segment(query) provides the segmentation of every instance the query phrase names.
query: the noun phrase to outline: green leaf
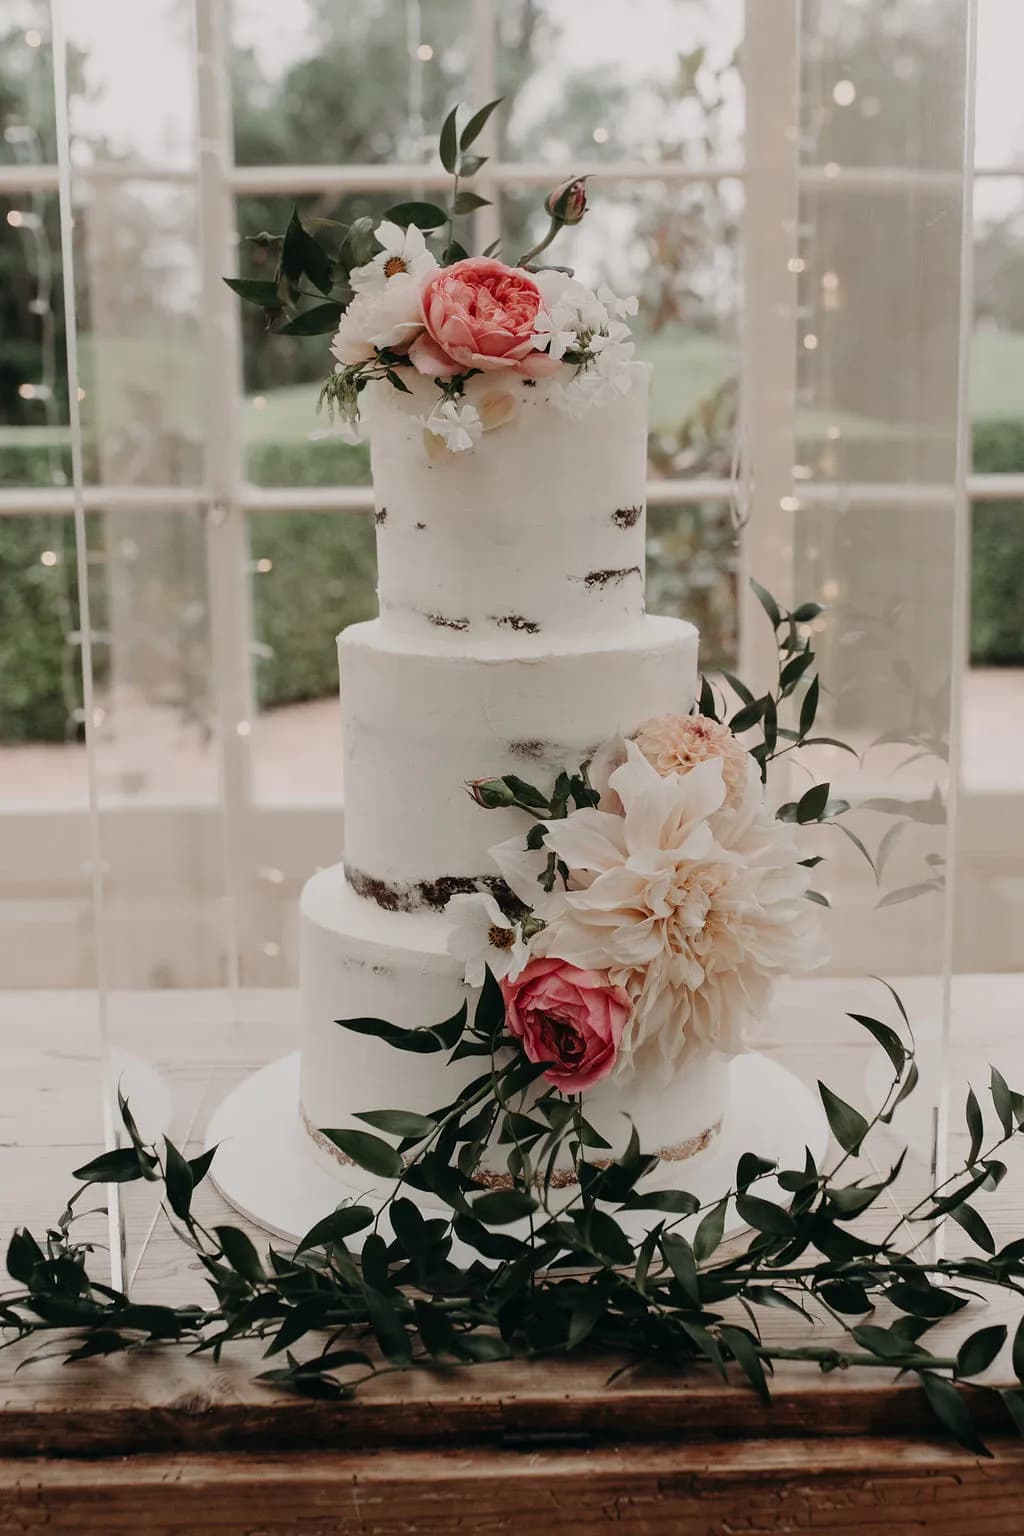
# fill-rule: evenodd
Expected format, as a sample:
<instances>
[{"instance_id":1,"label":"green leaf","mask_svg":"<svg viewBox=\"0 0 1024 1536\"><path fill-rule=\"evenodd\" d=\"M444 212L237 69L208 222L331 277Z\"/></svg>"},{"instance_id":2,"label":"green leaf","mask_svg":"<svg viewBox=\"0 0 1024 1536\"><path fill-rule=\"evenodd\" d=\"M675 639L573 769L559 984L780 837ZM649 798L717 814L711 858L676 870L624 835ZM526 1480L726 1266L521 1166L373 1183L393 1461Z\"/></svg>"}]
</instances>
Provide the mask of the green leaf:
<instances>
[{"instance_id":1,"label":"green leaf","mask_svg":"<svg viewBox=\"0 0 1024 1536\"><path fill-rule=\"evenodd\" d=\"M853 1280L840 1279L820 1284L818 1290L824 1301L836 1311L847 1314L861 1314L871 1310L872 1303L863 1285Z\"/></svg>"},{"instance_id":2,"label":"green leaf","mask_svg":"<svg viewBox=\"0 0 1024 1536\"><path fill-rule=\"evenodd\" d=\"M245 301L264 308L280 309L281 302L276 283L270 280L261 280L242 278L223 278L224 282Z\"/></svg>"},{"instance_id":3,"label":"green leaf","mask_svg":"<svg viewBox=\"0 0 1024 1536\"><path fill-rule=\"evenodd\" d=\"M752 704L746 705L732 715L729 721L729 729L735 734L741 734L759 723L763 717L767 702L767 696L755 700Z\"/></svg>"},{"instance_id":4,"label":"green leaf","mask_svg":"<svg viewBox=\"0 0 1024 1536\"><path fill-rule=\"evenodd\" d=\"M744 1190L756 1179L771 1172L776 1167L774 1163L749 1152L744 1152L739 1158L736 1169L735 1182L737 1189Z\"/></svg>"},{"instance_id":5,"label":"green leaf","mask_svg":"<svg viewBox=\"0 0 1024 1536\"><path fill-rule=\"evenodd\" d=\"M920 896L941 889L941 882L930 881L917 883L890 891L875 904L875 910L879 910L915 899Z\"/></svg>"},{"instance_id":6,"label":"green leaf","mask_svg":"<svg viewBox=\"0 0 1024 1536\"><path fill-rule=\"evenodd\" d=\"M844 1151L856 1155L869 1129L868 1123L863 1115L836 1095L820 1080L818 1086L830 1128L836 1141Z\"/></svg>"},{"instance_id":7,"label":"green leaf","mask_svg":"<svg viewBox=\"0 0 1024 1536\"><path fill-rule=\"evenodd\" d=\"M293 207L290 221L285 233L281 256L281 269L290 282L297 284L305 273L313 284L325 295L329 293L332 285L332 264L326 252L305 229L300 220L297 209Z\"/></svg>"},{"instance_id":8,"label":"green leaf","mask_svg":"<svg viewBox=\"0 0 1024 1536\"><path fill-rule=\"evenodd\" d=\"M287 1349L308 1333L322 1325L329 1303L327 1298L316 1298L301 1302L287 1312L265 1353L265 1357L269 1358Z\"/></svg>"},{"instance_id":9,"label":"green leaf","mask_svg":"<svg viewBox=\"0 0 1024 1536\"><path fill-rule=\"evenodd\" d=\"M354 1117L385 1133L400 1137L421 1140L428 1136L436 1128L436 1121L430 1117L408 1111L394 1110L382 1110L357 1113Z\"/></svg>"},{"instance_id":10,"label":"green leaf","mask_svg":"<svg viewBox=\"0 0 1024 1536\"><path fill-rule=\"evenodd\" d=\"M73 1177L84 1183L114 1183L129 1182L146 1177L146 1171L139 1155L133 1146L105 1152L73 1171Z\"/></svg>"},{"instance_id":11,"label":"green leaf","mask_svg":"<svg viewBox=\"0 0 1024 1536\"><path fill-rule=\"evenodd\" d=\"M885 1052L897 1074L902 1073L906 1060L906 1050L896 1031L889 1026L871 1017L855 1013L848 1013L847 1016L868 1031Z\"/></svg>"},{"instance_id":12,"label":"green leaf","mask_svg":"<svg viewBox=\"0 0 1024 1536\"><path fill-rule=\"evenodd\" d=\"M459 141L459 148L464 151L473 144L487 123L492 114L505 98L499 97L487 103L472 115L463 129Z\"/></svg>"},{"instance_id":13,"label":"green leaf","mask_svg":"<svg viewBox=\"0 0 1024 1536\"><path fill-rule=\"evenodd\" d=\"M460 179L471 178L487 161L489 157L477 155L464 155L460 157L459 172ZM490 247L482 253L486 257L495 254ZM494 245L500 245L500 241L495 241Z\"/></svg>"},{"instance_id":14,"label":"green leaf","mask_svg":"<svg viewBox=\"0 0 1024 1536\"><path fill-rule=\"evenodd\" d=\"M569 1322L565 1347L568 1352L575 1349L591 1335L596 1324L603 1314L607 1304L605 1296L598 1288L591 1286L582 1288L573 1298L570 1309Z\"/></svg>"},{"instance_id":15,"label":"green leaf","mask_svg":"<svg viewBox=\"0 0 1024 1536\"><path fill-rule=\"evenodd\" d=\"M679 1322L683 1330L695 1345L697 1349L715 1368L723 1380L728 1381L726 1366L719 1344L712 1334L701 1325L680 1317Z\"/></svg>"},{"instance_id":16,"label":"green leaf","mask_svg":"<svg viewBox=\"0 0 1024 1536\"><path fill-rule=\"evenodd\" d=\"M682 1237L677 1234L664 1234L661 1241L662 1252L683 1292L687 1299L698 1309L701 1305L700 1286L695 1255L689 1243Z\"/></svg>"},{"instance_id":17,"label":"green leaf","mask_svg":"<svg viewBox=\"0 0 1024 1536\"><path fill-rule=\"evenodd\" d=\"M456 118L458 108L456 104L446 117L442 125L439 141L439 156L444 169L451 174L455 174L457 167L458 140L456 129Z\"/></svg>"},{"instance_id":18,"label":"green leaf","mask_svg":"<svg viewBox=\"0 0 1024 1536\"><path fill-rule=\"evenodd\" d=\"M744 704L749 705L755 703L755 696L745 683L732 673L723 670L722 676Z\"/></svg>"},{"instance_id":19,"label":"green leaf","mask_svg":"<svg viewBox=\"0 0 1024 1536\"><path fill-rule=\"evenodd\" d=\"M1006 1341L1008 1334L1007 1325L997 1324L978 1330L962 1342L957 1354L956 1374L959 1378L980 1375L992 1365Z\"/></svg>"},{"instance_id":20,"label":"green leaf","mask_svg":"<svg viewBox=\"0 0 1024 1536\"><path fill-rule=\"evenodd\" d=\"M509 1359L511 1352L509 1345L501 1338L493 1334L472 1333L463 1335L460 1339L460 1349L463 1356L476 1362L483 1363Z\"/></svg>"},{"instance_id":21,"label":"green leaf","mask_svg":"<svg viewBox=\"0 0 1024 1536\"><path fill-rule=\"evenodd\" d=\"M266 1278L257 1250L249 1237L241 1229L231 1226L216 1226L213 1230L220 1246L225 1260L231 1268L243 1278L253 1284L261 1284Z\"/></svg>"},{"instance_id":22,"label":"green leaf","mask_svg":"<svg viewBox=\"0 0 1024 1536\"><path fill-rule=\"evenodd\" d=\"M337 1025L353 1032L374 1037L397 1049L423 1054L439 1052L444 1048L443 1042L434 1030L427 1028L405 1029L384 1020L372 1018L337 1019Z\"/></svg>"},{"instance_id":23,"label":"green leaf","mask_svg":"<svg viewBox=\"0 0 1024 1536\"><path fill-rule=\"evenodd\" d=\"M188 1221L194 1185L193 1173L190 1165L170 1140L164 1137L165 1149L164 1165L165 1173L165 1190L167 1201L172 1211L181 1219Z\"/></svg>"},{"instance_id":24,"label":"green leaf","mask_svg":"<svg viewBox=\"0 0 1024 1536\"><path fill-rule=\"evenodd\" d=\"M1015 1330L1012 1348L1012 1367L1018 1382L1024 1382L1024 1317L1022 1317Z\"/></svg>"},{"instance_id":25,"label":"green leaf","mask_svg":"<svg viewBox=\"0 0 1024 1536\"><path fill-rule=\"evenodd\" d=\"M537 1209L537 1202L524 1191L515 1189L491 1191L480 1196L472 1203L472 1212L475 1218L487 1226L501 1226L525 1218Z\"/></svg>"},{"instance_id":26,"label":"green leaf","mask_svg":"<svg viewBox=\"0 0 1024 1536\"><path fill-rule=\"evenodd\" d=\"M331 333L337 330L340 319L344 311L340 303L332 301L313 306L301 312L286 324L280 327L277 333L284 335L311 336Z\"/></svg>"},{"instance_id":27,"label":"green leaf","mask_svg":"<svg viewBox=\"0 0 1024 1536\"><path fill-rule=\"evenodd\" d=\"M728 1205L728 1198L724 1197L705 1214L698 1225L693 1242L694 1254L699 1264L710 1259L721 1243L724 1231L725 1218Z\"/></svg>"},{"instance_id":28,"label":"green leaf","mask_svg":"<svg viewBox=\"0 0 1024 1536\"><path fill-rule=\"evenodd\" d=\"M977 1247L990 1254L994 1254L996 1250L995 1240L986 1222L975 1208L965 1202L948 1213L950 1218L962 1227Z\"/></svg>"},{"instance_id":29,"label":"green leaf","mask_svg":"<svg viewBox=\"0 0 1024 1536\"><path fill-rule=\"evenodd\" d=\"M756 1339L746 1330L738 1327L723 1325L719 1331L720 1338L728 1347L760 1398L766 1405L770 1400L770 1394Z\"/></svg>"},{"instance_id":30,"label":"green leaf","mask_svg":"<svg viewBox=\"0 0 1024 1536\"><path fill-rule=\"evenodd\" d=\"M745 1194L738 1194L735 1199L736 1209L742 1221L758 1231L777 1237L793 1237L797 1229L792 1217L786 1210L770 1201Z\"/></svg>"},{"instance_id":31,"label":"green leaf","mask_svg":"<svg viewBox=\"0 0 1024 1536\"><path fill-rule=\"evenodd\" d=\"M850 1331L855 1341L870 1353L882 1359L893 1360L904 1358L909 1352L908 1340L889 1329L870 1324L854 1325Z\"/></svg>"},{"instance_id":32,"label":"green leaf","mask_svg":"<svg viewBox=\"0 0 1024 1536\"><path fill-rule=\"evenodd\" d=\"M797 623L809 622L825 611L824 606L815 602L808 602L800 605L792 611L790 617Z\"/></svg>"},{"instance_id":33,"label":"green leaf","mask_svg":"<svg viewBox=\"0 0 1024 1536\"><path fill-rule=\"evenodd\" d=\"M626 1210L653 1210L683 1216L694 1214L700 1207L700 1203L695 1196L685 1191L664 1190L645 1193L637 1191L632 1192L622 1207Z\"/></svg>"},{"instance_id":34,"label":"green leaf","mask_svg":"<svg viewBox=\"0 0 1024 1536\"><path fill-rule=\"evenodd\" d=\"M419 201L411 201L394 205L385 212L385 218L401 226L413 225L421 230L428 231L438 228L447 223L448 215L444 209L435 204Z\"/></svg>"},{"instance_id":35,"label":"green leaf","mask_svg":"<svg viewBox=\"0 0 1024 1536\"><path fill-rule=\"evenodd\" d=\"M980 1438L962 1393L949 1381L931 1371L918 1371L919 1377L927 1399L932 1410L939 1422L964 1448L981 1457L990 1457L991 1453Z\"/></svg>"},{"instance_id":36,"label":"green leaf","mask_svg":"<svg viewBox=\"0 0 1024 1536\"><path fill-rule=\"evenodd\" d=\"M407 1364L411 1359L411 1342L399 1312L389 1296L364 1282L363 1290L371 1327L385 1357L398 1364Z\"/></svg>"},{"instance_id":37,"label":"green leaf","mask_svg":"<svg viewBox=\"0 0 1024 1536\"><path fill-rule=\"evenodd\" d=\"M1014 1119L1012 1094L1004 1078L993 1065L990 1069L991 1074L990 1089L995 1110L1005 1136L1012 1136L1014 1129Z\"/></svg>"},{"instance_id":38,"label":"green leaf","mask_svg":"<svg viewBox=\"0 0 1024 1536\"><path fill-rule=\"evenodd\" d=\"M485 972L484 982L474 1015L474 1030L486 1040L493 1043L501 1033L505 1022L505 1002L499 983L488 966Z\"/></svg>"},{"instance_id":39,"label":"green leaf","mask_svg":"<svg viewBox=\"0 0 1024 1536\"><path fill-rule=\"evenodd\" d=\"M371 1225L374 1219L372 1209L366 1206L356 1205L340 1207L315 1223L302 1238L295 1250L296 1256L309 1249L344 1243L347 1238Z\"/></svg>"},{"instance_id":40,"label":"green leaf","mask_svg":"<svg viewBox=\"0 0 1024 1536\"><path fill-rule=\"evenodd\" d=\"M894 1305L916 1317L936 1319L950 1316L961 1310L967 1303L965 1298L926 1283L898 1282L886 1287L885 1295Z\"/></svg>"},{"instance_id":41,"label":"green leaf","mask_svg":"<svg viewBox=\"0 0 1024 1536\"><path fill-rule=\"evenodd\" d=\"M776 630L782 622L782 618L779 606L773 596L751 576L750 586L773 626Z\"/></svg>"},{"instance_id":42,"label":"green leaf","mask_svg":"<svg viewBox=\"0 0 1024 1536\"><path fill-rule=\"evenodd\" d=\"M358 1130L338 1129L324 1129L323 1134L360 1168L383 1178L396 1179L401 1176L403 1164L400 1156L391 1146L380 1138Z\"/></svg>"},{"instance_id":43,"label":"green leaf","mask_svg":"<svg viewBox=\"0 0 1024 1536\"><path fill-rule=\"evenodd\" d=\"M610 1264L616 1266L632 1266L634 1259L633 1244L616 1221L608 1214L595 1208L584 1213L578 1212L575 1218L586 1244Z\"/></svg>"},{"instance_id":44,"label":"green leaf","mask_svg":"<svg viewBox=\"0 0 1024 1536\"><path fill-rule=\"evenodd\" d=\"M797 804L796 818L798 823L805 824L817 821L821 816L828 802L830 783L824 782L813 786L804 793Z\"/></svg>"},{"instance_id":45,"label":"green leaf","mask_svg":"<svg viewBox=\"0 0 1024 1536\"><path fill-rule=\"evenodd\" d=\"M890 1124L899 1105L915 1091L919 1080L919 1072L915 1061L911 1061L910 1065L896 1098L891 1108L880 1116L882 1123Z\"/></svg>"},{"instance_id":46,"label":"green leaf","mask_svg":"<svg viewBox=\"0 0 1024 1536\"><path fill-rule=\"evenodd\" d=\"M416 1297L413 1304L414 1315L423 1345L432 1358L452 1357L460 1358L460 1351L456 1333L447 1315L423 1298Z\"/></svg>"},{"instance_id":47,"label":"green leaf","mask_svg":"<svg viewBox=\"0 0 1024 1536\"><path fill-rule=\"evenodd\" d=\"M187 1160L192 1173L193 1185L197 1186L201 1183L208 1173L218 1149L216 1144L195 1157Z\"/></svg>"},{"instance_id":48,"label":"green leaf","mask_svg":"<svg viewBox=\"0 0 1024 1536\"><path fill-rule=\"evenodd\" d=\"M14 1230L8 1245L6 1257L6 1266L9 1274L16 1282L26 1287L30 1285L35 1265L44 1261L44 1254L33 1236L26 1228Z\"/></svg>"},{"instance_id":49,"label":"green leaf","mask_svg":"<svg viewBox=\"0 0 1024 1536\"><path fill-rule=\"evenodd\" d=\"M481 196L471 191L460 191L456 196L453 203L453 213L457 216L465 215L485 206L491 206L491 200Z\"/></svg>"},{"instance_id":50,"label":"green leaf","mask_svg":"<svg viewBox=\"0 0 1024 1536\"><path fill-rule=\"evenodd\" d=\"M815 674L805 694L801 704L798 731L801 738L805 737L813 726L817 713L819 703L820 691L819 677Z\"/></svg>"}]
</instances>

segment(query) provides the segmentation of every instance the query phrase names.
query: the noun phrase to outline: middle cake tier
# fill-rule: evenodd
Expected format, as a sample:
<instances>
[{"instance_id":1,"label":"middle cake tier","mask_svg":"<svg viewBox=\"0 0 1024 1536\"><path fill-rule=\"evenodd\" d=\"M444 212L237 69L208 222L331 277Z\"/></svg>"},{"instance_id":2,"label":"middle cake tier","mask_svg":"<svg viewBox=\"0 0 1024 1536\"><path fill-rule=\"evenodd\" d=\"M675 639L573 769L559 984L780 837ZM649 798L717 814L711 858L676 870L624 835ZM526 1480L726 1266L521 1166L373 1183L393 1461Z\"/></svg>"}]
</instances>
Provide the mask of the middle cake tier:
<instances>
[{"instance_id":1,"label":"middle cake tier","mask_svg":"<svg viewBox=\"0 0 1024 1536\"><path fill-rule=\"evenodd\" d=\"M465 790L467 781L514 773L548 791L559 769L573 769L618 732L628 736L655 715L690 712L697 690L698 632L681 620L650 616L625 624L600 639L554 645L540 638L518 636L454 645L396 634L379 620L348 627L339 638L344 747L345 868L352 889L392 911L442 907L451 895L495 875L488 848L524 830L523 814L514 810L483 811Z\"/></svg>"}]
</instances>

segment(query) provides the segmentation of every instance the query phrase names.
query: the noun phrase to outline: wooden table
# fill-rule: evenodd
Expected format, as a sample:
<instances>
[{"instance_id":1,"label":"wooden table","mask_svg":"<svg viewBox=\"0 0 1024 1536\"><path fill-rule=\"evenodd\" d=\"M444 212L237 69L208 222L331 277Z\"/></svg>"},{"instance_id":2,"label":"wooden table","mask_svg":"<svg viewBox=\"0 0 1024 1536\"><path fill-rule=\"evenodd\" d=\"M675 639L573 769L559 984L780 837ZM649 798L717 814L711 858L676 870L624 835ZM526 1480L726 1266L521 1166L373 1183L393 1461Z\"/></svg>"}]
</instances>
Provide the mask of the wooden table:
<instances>
[{"instance_id":1,"label":"wooden table","mask_svg":"<svg viewBox=\"0 0 1024 1536\"><path fill-rule=\"evenodd\" d=\"M763 1411L744 1387L726 1388L700 1371L680 1380L646 1367L608 1386L608 1359L491 1366L386 1377L348 1404L299 1401L251 1384L259 1355L247 1345L216 1366L168 1352L66 1368L53 1361L16 1371L18 1348L0 1354L0 1533L35 1531L93 1536L152 1531L160 1536L396 1536L401 1533L479 1536L608 1532L629 1536L785 1532L1016 1536L1024 1529L1024 1450L996 1411L981 1423L997 1458L981 1463L935 1435L918 1389L880 1382L880 1371L820 1375L779 1368L772 1409ZM40 1225L55 1214L70 1187L69 1170L95 1150L99 1118L88 1000L77 994L0 994L0 1240L21 1219ZM115 998L113 1033L162 1068L174 1090L178 1139L196 1141L206 1114L232 1081L290 1047L294 998L266 991L231 1000L212 994L149 994ZM872 983L825 980L788 985L761 1043L811 1081L821 1075L847 1097L866 1106L867 1039L841 1021L845 1009L880 1010L883 995ZM948 1076L984 1084L990 1058L1018 1085L1024 1081L1024 977L971 977L957 980ZM126 1210L127 1256L139 1299L181 1301L202 1295L202 1281L144 1189L132 1187ZM985 1213L1000 1236L1024 1232L1024 1166L1010 1158L1012 1172ZM919 979L900 984L913 1016L936 1025L938 984ZM204 1219L224 1215L214 1193L208 1192ZM773 1337L796 1331L783 1315ZM958 1155L958 1110L950 1147ZM992 1377L1010 1379L999 1361Z\"/></svg>"}]
</instances>

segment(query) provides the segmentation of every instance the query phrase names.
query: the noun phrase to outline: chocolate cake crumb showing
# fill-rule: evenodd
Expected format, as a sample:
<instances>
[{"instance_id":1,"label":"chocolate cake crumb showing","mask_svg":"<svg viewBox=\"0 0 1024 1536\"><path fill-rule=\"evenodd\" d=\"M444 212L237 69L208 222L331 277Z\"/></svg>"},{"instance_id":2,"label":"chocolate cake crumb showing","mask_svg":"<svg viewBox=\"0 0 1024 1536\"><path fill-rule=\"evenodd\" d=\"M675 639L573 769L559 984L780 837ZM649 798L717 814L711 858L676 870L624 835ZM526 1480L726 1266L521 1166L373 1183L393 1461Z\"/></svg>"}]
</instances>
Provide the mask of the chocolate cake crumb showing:
<instances>
[{"instance_id":1,"label":"chocolate cake crumb showing","mask_svg":"<svg viewBox=\"0 0 1024 1536\"><path fill-rule=\"evenodd\" d=\"M387 506L383 506L376 510L374 514L375 523L379 526L385 523L387 516Z\"/></svg>"},{"instance_id":2,"label":"chocolate cake crumb showing","mask_svg":"<svg viewBox=\"0 0 1024 1536\"><path fill-rule=\"evenodd\" d=\"M491 616L494 622L500 627L509 628L517 632L532 634L540 633L540 623L528 619L521 615L514 614L502 616Z\"/></svg>"},{"instance_id":3,"label":"chocolate cake crumb showing","mask_svg":"<svg viewBox=\"0 0 1024 1536\"><path fill-rule=\"evenodd\" d=\"M453 895L485 891L493 896L506 916L513 919L526 915L526 909L502 879L496 876L442 876L433 880L416 882L389 882L347 866L345 873L349 886L357 894L392 912L410 912L423 909L442 910Z\"/></svg>"},{"instance_id":4,"label":"chocolate cake crumb showing","mask_svg":"<svg viewBox=\"0 0 1024 1536\"><path fill-rule=\"evenodd\" d=\"M641 517L643 509L642 505L634 505L618 509L612 514L612 521L618 528L627 529L634 527Z\"/></svg>"},{"instance_id":5,"label":"chocolate cake crumb showing","mask_svg":"<svg viewBox=\"0 0 1024 1536\"><path fill-rule=\"evenodd\" d=\"M614 584L621 585L627 577L634 575L641 576L640 568L637 564L626 568L616 568L592 571L582 578L571 578L578 580L582 580L585 586L589 590Z\"/></svg>"},{"instance_id":6,"label":"chocolate cake crumb showing","mask_svg":"<svg viewBox=\"0 0 1024 1536\"><path fill-rule=\"evenodd\" d=\"M540 740L533 739L509 742L507 746L508 752L512 755L535 760L542 759L545 754L545 744Z\"/></svg>"},{"instance_id":7,"label":"chocolate cake crumb showing","mask_svg":"<svg viewBox=\"0 0 1024 1536\"><path fill-rule=\"evenodd\" d=\"M422 531L426 529L427 525L423 522L416 522L414 526L417 531Z\"/></svg>"},{"instance_id":8,"label":"chocolate cake crumb showing","mask_svg":"<svg viewBox=\"0 0 1024 1536\"><path fill-rule=\"evenodd\" d=\"M468 629L470 622L468 618L452 618L434 613L427 613L425 616L430 623L438 627L442 627L457 631L464 631Z\"/></svg>"}]
</instances>

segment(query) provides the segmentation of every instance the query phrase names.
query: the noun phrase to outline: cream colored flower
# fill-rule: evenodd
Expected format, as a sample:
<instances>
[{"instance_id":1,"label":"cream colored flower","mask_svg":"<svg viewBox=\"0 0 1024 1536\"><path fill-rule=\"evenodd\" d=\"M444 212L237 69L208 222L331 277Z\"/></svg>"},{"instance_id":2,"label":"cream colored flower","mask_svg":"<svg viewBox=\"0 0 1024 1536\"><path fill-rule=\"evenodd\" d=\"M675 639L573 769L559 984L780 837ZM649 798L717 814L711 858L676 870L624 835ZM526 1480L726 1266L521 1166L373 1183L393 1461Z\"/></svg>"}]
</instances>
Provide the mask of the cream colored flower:
<instances>
[{"instance_id":1,"label":"cream colored flower","mask_svg":"<svg viewBox=\"0 0 1024 1536\"><path fill-rule=\"evenodd\" d=\"M423 330L422 297L424 282L420 277L405 273L390 278L384 285L356 293L342 315L330 349L333 356L345 366L373 359L377 349L385 347L404 354Z\"/></svg>"},{"instance_id":2,"label":"cream colored flower","mask_svg":"<svg viewBox=\"0 0 1024 1536\"><path fill-rule=\"evenodd\" d=\"M492 857L512 889L547 925L531 943L531 953L558 957L584 969L605 969L611 983L624 987L635 1007L621 1043L615 1072L627 1069L676 1070L691 1042L737 1052L746 1025L765 1009L773 979L780 973L807 969L824 958L816 915L803 897L806 881L793 828L775 821L765 806L753 762L739 804L726 805L722 757L710 757L685 772L662 777L633 741L626 743L627 761L610 775L609 791L618 797L623 814L585 808L546 825L545 849L530 854L518 839L492 849ZM553 850L569 869L568 886L545 893L536 881L548 851Z\"/></svg>"},{"instance_id":3,"label":"cream colored flower","mask_svg":"<svg viewBox=\"0 0 1024 1536\"><path fill-rule=\"evenodd\" d=\"M527 962L529 953L517 929L512 927L491 895L481 892L454 895L445 906L445 915L450 922L446 945L447 953L464 965L464 980L470 987L482 987L487 966L499 980L507 976L515 977Z\"/></svg>"},{"instance_id":4,"label":"cream colored flower","mask_svg":"<svg viewBox=\"0 0 1024 1536\"><path fill-rule=\"evenodd\" d=\"M666 715L649 720L633 737L644 756L661 775L689 772L698 762L720 757L725 788L725 804L734 807L739 804L746 790L750 761L749 753L725 725L700 715Z\"/></svg>"}]
</instances>

